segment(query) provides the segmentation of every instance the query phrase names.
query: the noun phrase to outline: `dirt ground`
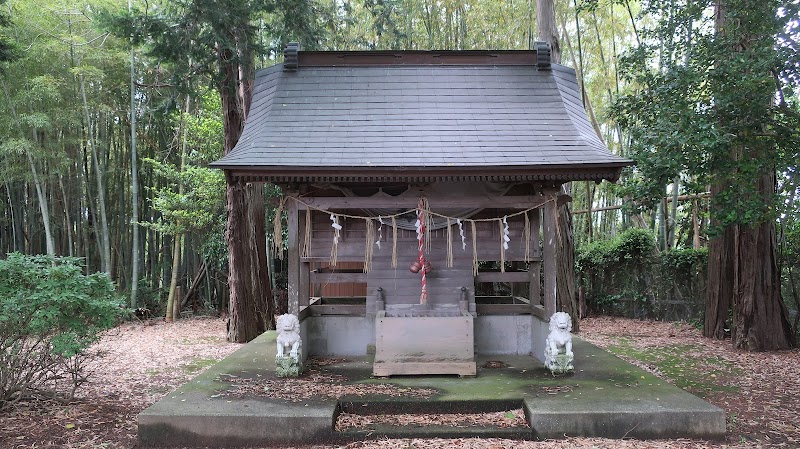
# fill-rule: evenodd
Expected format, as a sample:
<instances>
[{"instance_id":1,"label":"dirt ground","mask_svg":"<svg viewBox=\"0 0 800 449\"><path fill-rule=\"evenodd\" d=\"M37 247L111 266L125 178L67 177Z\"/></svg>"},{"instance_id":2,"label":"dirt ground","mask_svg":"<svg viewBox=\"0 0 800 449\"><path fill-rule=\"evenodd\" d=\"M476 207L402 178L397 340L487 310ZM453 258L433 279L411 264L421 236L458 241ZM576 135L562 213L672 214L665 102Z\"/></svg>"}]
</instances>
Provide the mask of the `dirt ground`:
<instances>
[{"instance_id":1,"label":"dirt ground","mask_svg":"<svg viewBox=\"0 0 800 449\"><path fill-rule=\"evenodd\" d=\"M728 418L728 436L725 442L682 440L641 441L576 438L556 441L528 442L493 439L411 439L356 442L345 447L364 449L400 449L446 447L491 449L508 448L652 448L656 449L703 448L800 447L800 402L797 391L800 374L800 350L771 353L748 353L731 349L729 341L712 341L703 338L698 330L686 324L635 321L626 319L599 317L582 321L580 336L695 394L724 409ZM0 448L136 448L136 414L240 346L225 342L225 321L217 318L196 318L167 325L159 321L151 321L150 325L127 323L108 332L93 348L99 354L91 365L91 383L79 391L77 400L65 404L49 401L34 401L20 404L13 410L0 414Z\"/></svg>"}]
</instances>

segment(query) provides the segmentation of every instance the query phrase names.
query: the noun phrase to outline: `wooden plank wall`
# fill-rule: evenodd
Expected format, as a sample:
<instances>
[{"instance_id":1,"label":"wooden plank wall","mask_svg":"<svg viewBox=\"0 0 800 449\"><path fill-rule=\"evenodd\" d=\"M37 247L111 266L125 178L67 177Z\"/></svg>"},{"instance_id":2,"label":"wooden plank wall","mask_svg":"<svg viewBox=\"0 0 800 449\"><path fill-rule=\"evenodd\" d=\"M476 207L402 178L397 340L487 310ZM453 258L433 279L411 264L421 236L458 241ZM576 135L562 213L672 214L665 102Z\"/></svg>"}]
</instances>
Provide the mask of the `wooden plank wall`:
<instances>
[{"instance_id":1,"label":"wooden plank wall","mask_svg":"<svg viewBox=\"0 0 800 449\"><path fill-rule=\"evenodd\" d=\"M311 295L317 297L365 297L367 293L367 284L364 282L337 282L336 276L326 277L320 276L320 283L311 283ZM341 270L349 273L362 271L364 266L363 262L338 262L335 270ZM312 262L310 269L322 272L327 272L331 271L331 267L329 263L325 262Z\"/></svg>"},{"instance_id":2,"label":"wooden plank wall","mask_svg":"<svg viewBox=\"0 0 800 449\"><path fill-rule=\"evenodd\" d=\"M319 290L324 296L355 296L374 295L377 288L382 287L387 306L419 304L422 275L409 272L409 265L418 258L418 244L415 231L398 229L397 268L391 267L392 251L392 228L387 225L382 228L381 248L374 247L371 272L365 274L366 284L334 284L327 278L328 285ZM447 229L434 230L431 234L430 249L426 254L434 269L427 276L428 300L431 305L449 305L458 304L463 286L467 288L470 298L474 297L475 280L472 274L472 230L468 223L464 224L467 247L463 250L458 229L454 222L451 233L454 263L452 267L447 267ZM366 225L364 220L340 217L339 222L343 227L340 236L336 269L363 268ZM302 259L315 267L328 266L333 238L333 232L329 215L313 210L310 257ZM540 210L528 212L532 225L531 256L534 260L530 275L524 279L517 273L497 274L494 281L504 280L522 282L530 281L534 286L534 296L539 296L538 288L542 251L540 240ZM476 222L478 255L480 261L499 261L502 232L498 222ZM509 249L505 251L505 260L509 262L524 260L524 217L519 216L508 219L511 240ZM495 211L487 211L493 217L503 215Z\"/></svg>"}]
</instances>

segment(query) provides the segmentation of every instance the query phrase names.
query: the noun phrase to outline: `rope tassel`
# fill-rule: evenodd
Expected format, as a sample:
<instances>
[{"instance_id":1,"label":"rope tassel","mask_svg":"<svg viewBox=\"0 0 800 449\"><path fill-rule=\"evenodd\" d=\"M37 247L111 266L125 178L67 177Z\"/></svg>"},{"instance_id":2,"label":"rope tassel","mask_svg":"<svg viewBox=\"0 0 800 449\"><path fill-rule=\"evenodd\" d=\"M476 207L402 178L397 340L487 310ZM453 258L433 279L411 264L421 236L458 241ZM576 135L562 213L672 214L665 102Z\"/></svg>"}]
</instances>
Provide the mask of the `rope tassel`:
<instances>
[{"instance_id":1,"label":"rope tassel","mask_svg":"<svg viewBox=\"0 0 800 449\"><path fill-rule=\"evenodd\" d=\"M452 225L451 220L448 216L447 221L447 246L446 244L447 252L446 259L447 267L453 267L454 263L452 239Z\"/></svg>"},{"instance_id":2,"label":"rope tassel","mask_svg":"<svg viewBox=\"0 0 800 449\"><path fill-rule=\"evenodd\" d=\"M417 231L419 254L418 259L420 266L420 270L422 274L421 287L420 304L426 304L427 300L427 284L424 252L426 244L429 244L429 240L426 236L426 226L427 218L424 212L426 209L426 201L424 198L420 198L417 212L418 218L416 223Z\"/></svg>"},{"instance_id":3,"label":"rope tassel","mask_svg":"<svg viewBox=\"0 0 800 449\"><path fill-rule=\"evenodd\" d=\"M525 240L524 249L524 259L526 262L530 262L531 226L529 217L527 211L524 214L524 219L525 223L523 233L524 231L524 242Z\"/></svg>"},{"instance_id":4,"label":"rope tassel","mask_svg":"<svg viewBox=\"0 0 800 449\"><path fill-rule=\"evenodd\" d=\"M305 220L305 227L304 232L303 247L301 253L301 257L310 257L310 250L312 234L312 215L310 209L306 209Z\"/></svg>"},{"instance_id":5,"label":"rope tassel","mask_svg":"<svg viewBox=\"0 0 800 449\"><path fill-rule=\"evenodd\" d=\"M391 216L391 226L393 231L392 240L392 252L391 267L396 269L398 265L397 254L398 227L397 225L395 216Z\"/></svg>"},{"instance_id":6,"label":"rope tassel","mask_svg":"<svg viewBox=\"0 0 800 449\"><path fill-rule=\"evenodd\" d=\"M473 275L477 276L479 271L477 249L477 239L476 224L474 220L469 220L471 227L472 242L473 256Z\"/></svg>"},{"instance_id":7,"label":"rope tassel","mask_svg":"<svg viewBox=\"0 0 800 449\"><path fill-rule=\"evenodd\" d=\"M374 223L372 219L368 218L365 221L366 230L365 235L365 248L364 265L363 272L368 274L371 269L372 261L374 250Z\"/></svg>"}]
</instances>

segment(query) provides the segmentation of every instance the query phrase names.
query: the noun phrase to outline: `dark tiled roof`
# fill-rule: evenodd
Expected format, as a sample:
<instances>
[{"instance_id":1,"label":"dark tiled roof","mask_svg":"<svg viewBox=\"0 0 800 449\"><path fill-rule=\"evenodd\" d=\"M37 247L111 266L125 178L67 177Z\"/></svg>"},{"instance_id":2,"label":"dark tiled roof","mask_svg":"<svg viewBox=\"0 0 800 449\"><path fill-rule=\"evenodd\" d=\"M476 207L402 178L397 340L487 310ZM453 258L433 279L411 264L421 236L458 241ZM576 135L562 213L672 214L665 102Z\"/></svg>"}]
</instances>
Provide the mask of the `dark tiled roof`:
<instances>
[{"instance_id":1,"label":"dark tiled roof","mask_svg":"<svg viewBox=\"0 0 800 449\"><path fill-rule=\"evenodd\" d=\"M538 71L534 65L372 65L304 66L293 72L285 72L280 64L258 72L251 110L241 139L232 151L211 166L228 169L234 177L275 181L312 180L447 179L495 178L520 179L616 179L621 168L631 162L609 152L596 136L585 114L573 69L553 64L552 71Z\"/></svg>"}]
</instances>

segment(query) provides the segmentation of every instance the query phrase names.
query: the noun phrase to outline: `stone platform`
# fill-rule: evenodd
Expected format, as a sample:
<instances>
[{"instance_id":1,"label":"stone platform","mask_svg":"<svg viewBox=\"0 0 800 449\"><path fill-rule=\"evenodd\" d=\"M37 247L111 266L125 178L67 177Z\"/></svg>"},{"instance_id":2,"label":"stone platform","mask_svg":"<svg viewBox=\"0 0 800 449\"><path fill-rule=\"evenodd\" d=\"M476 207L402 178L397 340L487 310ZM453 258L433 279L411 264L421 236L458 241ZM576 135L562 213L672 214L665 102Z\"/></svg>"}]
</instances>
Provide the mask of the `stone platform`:
<instances>
[{"instance_id":1,"label":"stone platform","mask_svg":"<svg viewBox=\"0 0 800 449\"><path fill-rule=\"evenodd\" d=\"M477 356L477 376L464 378L453 376L404 376L388 378L372 378L372 363L365 357L351 357L320 369L343 377L350 384L393 384L399 386L435 389L437 393L428 399L378 396L341 397L337 399L313 399L297 402L259 397L240 398L224 394L232 389L231 376L274 379L275 332L267 332L138 415L138 437L141 446L158 447L181 446L227 447L284 444L326 443L368 438L395 437L471 436L528 439L544 439L580 436L618 438L690 438L715 439L725 437L725 416L723 411L600 349L576 338L574 347L576 373L554 377L532 356ZM336 432L333 427L336 417L343 411L361 414L399 413L475 413L513 409L524 408L531 429L412 427L377 427L369 431Z\"/></svg>"}]
</instances>

